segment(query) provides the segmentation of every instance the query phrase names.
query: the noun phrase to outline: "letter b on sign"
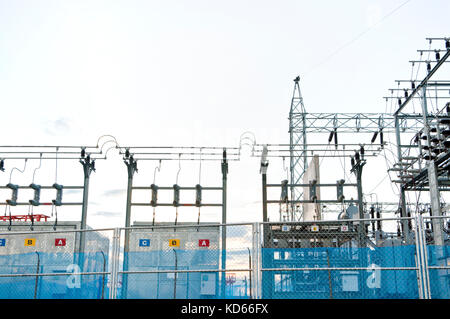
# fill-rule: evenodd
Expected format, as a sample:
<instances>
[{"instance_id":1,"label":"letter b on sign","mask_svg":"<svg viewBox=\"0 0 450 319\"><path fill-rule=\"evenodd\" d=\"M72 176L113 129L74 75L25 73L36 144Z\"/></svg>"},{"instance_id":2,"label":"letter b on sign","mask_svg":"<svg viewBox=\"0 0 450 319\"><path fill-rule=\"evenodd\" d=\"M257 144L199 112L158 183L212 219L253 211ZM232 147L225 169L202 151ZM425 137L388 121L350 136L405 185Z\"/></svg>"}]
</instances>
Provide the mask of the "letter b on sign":
<instances>
[{"instance_id":1,"label":"letter b on sign","mask_svg":"<svg viewBox=\"0 0 450 319\"><path fill-rule=\"evenodd\" d=\"M33 238L28 238L24 240L26 241L25 242L24 245L27 246L35 246L36 240Z\"/></svg>"},{"instance_id":2,"label":"letter b on sign","mask_svg":"<svg viewBox=\"0 0 450 319\"><path fill-rule=\"evenodd\" d=\"M178 239L169 239L169 246L172 247L179 247L180 245L180 240Z\"/></svg>"}]
</instances>

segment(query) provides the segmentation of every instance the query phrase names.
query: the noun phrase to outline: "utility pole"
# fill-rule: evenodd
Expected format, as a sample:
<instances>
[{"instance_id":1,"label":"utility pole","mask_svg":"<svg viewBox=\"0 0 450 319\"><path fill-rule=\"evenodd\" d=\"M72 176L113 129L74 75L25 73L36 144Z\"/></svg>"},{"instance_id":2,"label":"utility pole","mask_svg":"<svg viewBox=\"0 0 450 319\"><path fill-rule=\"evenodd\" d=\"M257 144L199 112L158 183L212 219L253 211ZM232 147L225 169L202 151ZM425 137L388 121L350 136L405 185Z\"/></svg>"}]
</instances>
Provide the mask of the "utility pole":
<instances>
[{"instance_id":1,"label":"utility pole","mask_svg":"<svg viewBox=\"0 0 450 319\"><path fill-rule=\"evenodd\" d=\"M83 167L84 177L83 196L82 207L81 226L81 230L85 230L87 226L87 212L88 204L89 182L91 171L95 171L95 160L91 160L90 155L84 156L83 152L80 161ZM84 252L85 246L85 232L80 232L80 243L79 252Z\"/></svg>"},{"instance_id":2,"label":"utility pole","mask_svg":"<svg viewBox=\"0 0 450 319\"><path fill-rule=\"evenodd\" d=\"M364 158L364 149L365 148L361 147L360 152L357 151L354 158L351 158L351 166L352 164L351 172L356 175L357 182L358 204L359 215L359 219L364 219L364 206L363 202L362 181L362 174L363 168L367 161ZM360 247L365 247L366 230L365 229L365 222L359 221L359 227Z\"/></svg>"},{"instance_id":3,"label":"utility pole","mask_svg":"<svg viewBox=\"0 0 450 319\"><path fill-rule=\"evenodd\" d=\"M125 227L127 228L131 227L131 209L132 191L133 179L134 173L138 171L137 166L137 162L127 149L125 153L124 162L127 167L128 178L127 191L126 218L125 216ZM124 244L124 257L123 272L128 271L129 265L128 255L129 251L129 245L130 229L125 229ZM128 274L124 273L122 281L122 287L123 295L126 299L127 291L127 280Z\"/></svg>"},{"instance_id":4,"label":"utility pole","mask_svg":"<svg viewBox=\"0 0 450 319\"><path fill-rule=\"evenodd\" d=\"M225 291L226 275L225 271L226 267L226 227L225 225L227 221L226 207L227 195L227 182L228 166L226 150L225 148L223 151L223 159L221 164L222 178L222 236L222 274L221 278L222 286L222 290L221 292L222 298L225 298Z\"/></svg>"}]
</instances>

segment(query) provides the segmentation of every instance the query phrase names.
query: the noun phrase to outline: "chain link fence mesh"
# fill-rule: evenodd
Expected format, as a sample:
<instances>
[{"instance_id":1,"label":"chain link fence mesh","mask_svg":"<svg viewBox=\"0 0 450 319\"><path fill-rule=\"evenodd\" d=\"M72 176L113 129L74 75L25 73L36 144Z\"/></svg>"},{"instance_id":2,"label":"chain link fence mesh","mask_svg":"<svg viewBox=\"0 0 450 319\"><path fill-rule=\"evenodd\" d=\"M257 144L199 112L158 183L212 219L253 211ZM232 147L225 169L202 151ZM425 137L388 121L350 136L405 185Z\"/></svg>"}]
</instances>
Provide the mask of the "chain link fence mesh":
<instances>
[{"instance_id":1,"label":"chain link fence mesh","mask_svg":"<svg viewBox=\"0 0 450 319\"><path fill-rule=\"evenodd\" d=\"M109 293L108 283L109 277L109 256L111 237L111 231L89 231L79 232L75 231L33 232L1 232L0 237L0 299L98 299L107 298ZM80 248L84 241L84 249Z\"/></svg>"},{"instance_id":2,"label":"chain link fence mesh","mask_svg":"<svg viewBox=\"0 0 450 319\"><path fill-rule=\"evenodd\" d=\"M27 228L9 231L0 230L0 299L55 299L62 298L81 299L134 298L191 299L253 299L257 298L310 299L386 299L449 298L450 286L449 217L433 218L419 216L411 219L350 220L276 223L232 224L224 226L215 224L183 225L138 225L127 229L76 231L31 231ZM405 233L405 226L411 231Z\"/></svg>"},{"instance_id":3,"label":"chain link fence mesh","mask_svg":"<svg viewBox=\"0 0 450 319\"><path fill-rule=\"evenodd\" d=\"M424 217L423 219L427 257L426 264L428 279L428 283L427 287L431 298L436 299L450 299L450 217Z\"/></svg>"},{"instance_id":4,"label":"chain link fence mesh","mask_svg":"<svg viewBox=\"0 0 450 319\"><path fill-rule=\"evenodd\" d=\"M396 229L399 221L379 221L385 224L383 228L377 228L376 221L361 221L344 220L340 221L324 221L293 223L268 223L262 225L262 298L317 299L326 299L419 298L417 255L415 242L397 238ZM381 229L392 229L393 232L386 232Z\"/></svg>"},{"instance_id":5,"label":"chain link fence mesh","mask_svg":"<svg viewBox=\"0 0 450 319\"><path fill-rule=\"evenodd\" d=\"M175 298L179 299L192 298L198 299L229 298L251 298L251 275L253 247L252 225L215 226L201 225L139 227L124 230L124 237L128 244L124 242L123 253L124 257L121 270L119 298L159 298L168 299Z\"/></svg>"}]
</instances>

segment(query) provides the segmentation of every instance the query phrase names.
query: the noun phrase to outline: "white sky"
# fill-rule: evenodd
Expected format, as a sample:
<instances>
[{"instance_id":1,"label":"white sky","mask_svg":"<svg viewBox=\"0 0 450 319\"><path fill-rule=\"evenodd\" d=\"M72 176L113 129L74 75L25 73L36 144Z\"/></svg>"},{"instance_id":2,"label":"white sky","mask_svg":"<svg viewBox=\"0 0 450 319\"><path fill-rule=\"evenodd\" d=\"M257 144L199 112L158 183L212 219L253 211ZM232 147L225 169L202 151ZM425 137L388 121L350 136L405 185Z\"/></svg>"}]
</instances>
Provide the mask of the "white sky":
<instances>
[{"instance_id":1,"label":"white sky","mask_svg":"<svg viewBox=\"0 0 450 319\"><path fill-rule=\"evenodd\" d=\"M95 145L99 136L111 133L121 145L195 145L238 146L240 133L251 130L259 143L288 143L288 116L294 76L299 75L306 109L311 112L385 112L385 95L397 79L409 78L411 70L408 60L418 57L416 50L427 47L426 37L448 36L450 1L412 0L388 17L384 17L406 1L347 0L343 1L187 1L16 1L0 0L0 92L2 145ZM88 223L92 227L123 226L125 214L126 169L119 156L111 151L109 160L97 162L97 172L92 174ZM240 163L230 163L228 208L230 221L252 221L261 220L259 160L245 156ZM59 164L58 181L65 185L82 183L81 164L75 163ZM203 163L202 184L221 185L220 164ZM179 163L163 163L158 184L168 186L174 184ZM179 185L194 186L198 181L198 165L183 164ZM153 178L154 163L138 163L139 170L134 185L150 185ZM379 168L370 171L363 188L368 191L378 184L386 169L382 158ZM54 183L55 163L47 162L37 176L36 183ZM24 185L31 183L32 168L39 164L29 162L25 174L13 173L13 183ZM281 163L272 162L269 171L273 183L285 178ZM382 184L379 196L382 201L395 201L390 186ZM134 211L132 220L151 220L151 208ZM0 184L7 184L11 166L23 167L23 162L7 163L6 172L0 174ZM205 210L205 220L220 221L220 209ZM69 208L66 215L61 209L60 219L79 219L79 210ZM174 211L157 210L158 220L173 220ZM196 210L183 214L180 208L180 221L196 220ZM328 180L322 175L324 182L334 182L343 176L342 170ZM13 213L25 213L25 208L16 207ZM11 194L3 189L1 201ZM143 201L150 197L143 193ZM40 212L49 213L43 207Z\"/></svg>"}]
</instances>

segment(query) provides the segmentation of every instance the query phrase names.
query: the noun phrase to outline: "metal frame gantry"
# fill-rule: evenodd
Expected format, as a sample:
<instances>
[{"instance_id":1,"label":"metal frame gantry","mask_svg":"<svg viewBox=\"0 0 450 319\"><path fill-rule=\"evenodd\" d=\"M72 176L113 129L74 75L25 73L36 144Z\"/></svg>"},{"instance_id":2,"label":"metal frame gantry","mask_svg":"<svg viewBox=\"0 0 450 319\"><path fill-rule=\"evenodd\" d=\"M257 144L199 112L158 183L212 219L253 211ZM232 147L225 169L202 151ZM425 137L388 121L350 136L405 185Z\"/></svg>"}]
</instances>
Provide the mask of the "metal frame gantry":
<instances>
[{"instance_id":1,"label":"metal frame gantry","mask_svg":"<svg viewBox=\"0 0 450 319\"><path fill-rule=\"evenodd\" d=\"M405 196L407 191L428 191L430 196L431 216L438 217L442 216L441 191L450 191L450 178L449 174L450 160L450 80L443 79L431 80L439 74L438 70L444 67L450 55L450 37L445 38L427 38L430 48L426 50L418 50L421 60L411 60L413 69L415 64L425 63L427 67L422 80L397 80L399 88L396 90L404 92L403 96L397 96L398 107L394 114L397 123L399 117L406 118L420 117L422 124L408 144L403 144L402 131L398 124L396 125L397 161L389 171L398 173L398 180L393 181L400 185L402 210L406 210L405 203ZM444 246L442 219L437 218L433 220L433 226L435 245ZM428 59L422 60L423 52L435 52L434 61ZM420 103L419 113L415 113L414 99L418 99ZM445 46L445 49L439 48L431 49L433 41ZM400 84L410 83L411 87L400 88ZM429 104L435 100L434 106L430 112ZM439 103L448 102L444 106L438 107Z\"/></svg>"},{"instance_id":2,"label":"metal frame gantry","mask_svg":"<svg viewBox=\"0 0 450 319\"><path fill-rule=\"evenodd\" d=\"M129 231L127 231L131 226L131 210L132 206L150 206L154 208L160 206L171 206L176 208L176 215L174 225L177 225L178 213L178 207L198 207L199 211L197 224L200 224L200 207L222 207L222 225L227 224L227 187L228 161L235 161L239 160L240 152L235 153L240 148L230 147L190 147L160 146L144 147L122 146L116 145L119 150L119 154L123 155L123 160L127 168L128 177L127 196L125 223L124 252L126 257L129 250ZM199 183L193 187L183 187L178 185L178 170L176 183L172 186L157 186L154 181L150 186L133 186L133 175L138 171L137 166L137 160L144 161L169 161L173 160L178 161L221 161L222 187L202 187ZM202 203L202 191L221 191L222 195L222 203ZM150 190L152 194L150 202L132 202L132 196L133 190ZM194 203L180 203L180 190L196 190L196 197ZM222 252L221 257L222 270L226 268L226 227L223 225L221 235ZM169 191L173 191L174 199L172 203L158 203L158 190ZM123 270L122 289L126 295L128 282L126 273L129 268L128 258L125 257L123 263ZM222 285L221 295L225 297L225 285ZM155 225L155 211L154 209L152 225ZM222 282L225 282L225 273L223 270L222 275ZM203 158L206 154L207 158Z\"/></svg>"},{"instance_id":3,"label":"metal frame gantry","mask_svg":"<svg viewBox=\"0 0 450 319\"><path fill-rule=\"evenodd\" d=\"M87 218L89 185L90 175L95 169L95 161L99 159L106 159L106 154L103 156L103 148L104 144L98 145L102 138L100 136L96 146L39 146L35 145L31 146L0 146L0 170L5 171L5 162L12 160L26 160L23 171L14 166L11 170L9 183L5 186L0 186L0 189L11 189L11 199L7 199L5 203L0 203L0 206L30 206L31 210L30 218L31 222L30 229L33 230L34 223L33 210L32 208L42 206L54 206L56 211L54 229L57 225L57 212L56 208L62 206L81 206L81 214L80 229L84 230L87 226ZM58 170L57 165L59 160L78 160L83 167L84 181L83 186L63 185L57 183L57 174ZM41 166L42 160L46 161L55 160L55 182L52 186L47 186L34 183L34 177L36 172ZM35 168L33 175L33 182L27 186L18 185L11 183L12 171L17 170L22 173L25 171L27 160L39 160L39 167ZM79 189L83 191L83 198L81 202L63 202L63 191L70 189ZM27 202L17 202L19 189L33 189L34 197ZM49 190L51 189L56 190L56 198L49 202L40 202L41 190ZM85 244L85 235L83 231L80 236L78 251L83 253ZM10 211L10 224L8 228L10 231L12 224L12 217Z\"/></svg>"},{"instance_id":4,"label":"metal frame gantry","mask_svg":"<svg viewBox=\"0 0 450 319\"><path fill-rule=\"evenodd\" d=\"M307 135L312 134L324 133L329 134L328 143L334 142L336 150L341 145L338 141L338 134L345 133L368 133L373 134L370 143L374 143L378 137L380 148L384 148L386 144L384 134L394 134L398 136L402 133L408 133L415 134L423 129L424 125L429 119L429 115L402 113L398 111L393 114L389 113L308 113L305 108L299 86L300 76L294 78L294 90L289 114L290 152L290 185L295 185L300 183L308 166L307 159L309 152L321 156L326 156L323 150L315 150L312 144L307 144ZM439 53L444 51L436 49L429 51L436 52L436 65L431 68L431 61L420 61L427 63L428 76L415 87L413 80L413 92L408 94L408 89L392 89L391 92L403 90L406 98L404 102L399 101L399 105L406 105L409 101L420 98L415 94L420 91L425 94L424 84L428 83L435 88L440 87L445 87L446 82L437 80L431 84L429 80L439 67L444 63L448 56L448 51L441 58ZM291 198L293 202L301 200L303 196L302 192L291 187ZM407 204L402 190L400 209L401 217L407 217L406 208ZM409 233L405 220L403 225L407 239L409 240ZM448 50L448 38L428 38L430 41L434 39L445 40L447 50ZM298 219L302 218L300 211ZM446 97L433 97L441 99ZM418 50L423 54L424 50ZM417 64L418 61L410 61ZM385 97L386 100L393 97ZM398 138L396 143L400 145ZM294 205L290 209L295 210ZM440 89L441 93L446 91Z\"/></svg>"}]
</instances>

